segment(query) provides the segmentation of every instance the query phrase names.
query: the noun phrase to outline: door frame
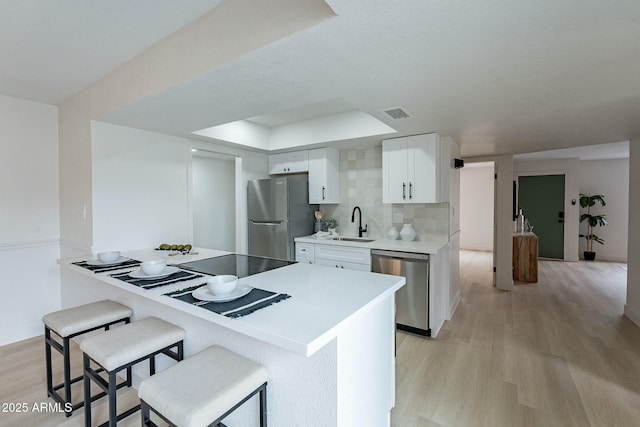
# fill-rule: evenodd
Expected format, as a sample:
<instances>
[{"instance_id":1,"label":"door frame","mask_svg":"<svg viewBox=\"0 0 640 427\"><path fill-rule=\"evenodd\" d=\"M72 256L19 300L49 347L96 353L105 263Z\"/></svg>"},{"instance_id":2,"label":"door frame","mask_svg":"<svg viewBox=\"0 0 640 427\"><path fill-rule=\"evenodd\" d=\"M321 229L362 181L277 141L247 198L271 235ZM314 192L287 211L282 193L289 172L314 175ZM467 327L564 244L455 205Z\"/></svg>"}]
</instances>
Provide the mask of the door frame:
<instances>
[{"instance_id":1,"label":"door frame","mask_svg":"<svg viewBox=\"0 0 640 427\"><path fill-rule=\"evenodd\" d=\"M564 201L563 205L564 209L563 236L563 261L577 261L577 249L575 245L572 245L571 238L575 237L576 243L578 238L578 234L572 232L573 226L578 224L578 217L574 218L572 202L575 198L571 196L571 177L567 169L557 169L553 170L540 170L514 171L514 179L516 183L516 197L517 199L519 192L519 178L522 176L535 176L564 175ZM516 207L519 201L516 199Z\"/></svg>"},{"instance_id":2,"label":"door frame","mask_svg":"<svg viewBox=\"0 0 640 427\"><path fill-rule=\"evenodd\" d=\"M193 156L196 155L234 161L235 175L235 210L237 218L243 215L246 219L246 188L243 184L242 158L236 154L202 144L193 142L187 144L186 150L187 164L187 176L188 198L187 215L189 235L188 240L193 243L194 237L194 211L193 170ZM235 251L246 253L247 247L247 226L246 221L237 221L235 233Z\"/></svg>"}]
</instances>

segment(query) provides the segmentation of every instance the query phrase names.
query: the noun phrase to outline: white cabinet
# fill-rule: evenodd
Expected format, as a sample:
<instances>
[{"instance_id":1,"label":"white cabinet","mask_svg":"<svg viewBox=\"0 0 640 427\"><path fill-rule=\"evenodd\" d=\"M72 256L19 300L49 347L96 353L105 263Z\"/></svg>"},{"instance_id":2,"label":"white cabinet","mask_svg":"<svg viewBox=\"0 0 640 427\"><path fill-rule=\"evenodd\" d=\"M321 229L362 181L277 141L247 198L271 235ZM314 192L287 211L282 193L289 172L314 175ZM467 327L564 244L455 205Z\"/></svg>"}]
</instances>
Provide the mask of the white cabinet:
<instances>
[{"instance_id":1,"label":"white cabinet","mask_svg":"<svg viewBox=\"0 0 640 427\"><path fill-rule=\"evenodd\" d=\"M322 148L320 149L309 150L308 155L309 185L309 204L336 204L340 202L339 185L339 152L331 148Z\"/></svg>"},{"instance_id":2,"label":"white cabinet","mask_svg":"<svg viewBox=\"0 0 640 427\"><path fill-rule=\"evenodd\" d=\"M306 263L322 265L331 267L362 271L371 271L371 252L369 248L364 248L332 244L330 243L319 243L315 244L309 243L296 242L296 261Z\"/></svg>"},{"instance_id":3,"label":"white cabinet","mask_svg":"<svg viewBox=\"0 0 640 427\"><path fill-rule=\"evenodd\" d=\"M314 245L312 244L295 242L295 259L297 262L314 264Z\"/></svg>"},{"instance_id":4,"label":"white cabinet","mask_svg":"<svg viewBox=\"0 0 640 427\"><path fill-rule=\"evenodd\" d=\"M316 244L314 258L316 264L339 268L363 271L371 271L371 260L370 249L326 244Z\"/></svg>"},{"instance_id":5,"label":"white cabinet","mask_svg":"<svg viewBox=\"0 0 640 427\"><path fill-rule=\"evenodd\" d=\"M383 203L438 203L448 201L448 176L450 165L449 152L443 144L438 134L433 133L386 140L383 140Z\"/></svg>"},{"instance_id":6,"label":"white cabinet","mask_svg":"<svg viewBox=\"0 0 640 427\"><path fill-rule=\"evenodd\" d=\"M269 155L268 161L269 165L269 174L273 175L280 174L284 174L306 172L309 170L309 163L308 150L300 151L291 152Z\"/></svg>"}]
</instances>

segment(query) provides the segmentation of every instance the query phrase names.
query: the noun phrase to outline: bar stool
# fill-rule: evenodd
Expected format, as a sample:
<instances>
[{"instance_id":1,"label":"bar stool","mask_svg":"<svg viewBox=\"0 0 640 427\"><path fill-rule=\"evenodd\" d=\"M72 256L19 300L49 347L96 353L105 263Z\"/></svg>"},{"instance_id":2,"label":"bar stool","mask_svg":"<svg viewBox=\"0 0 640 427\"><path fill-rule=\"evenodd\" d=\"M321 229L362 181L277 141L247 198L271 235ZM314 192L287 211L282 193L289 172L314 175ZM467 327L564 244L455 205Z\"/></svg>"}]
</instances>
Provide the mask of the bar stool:
<instances>
[{"instance_id":1,"label":"bar stool","mask_svg":"<svg viewBox=\"0 0 640 427\"><path fill-rule=\"evenodd\" d=\"M64 406L67 416L71 416L73 411L83 406L84 401L72 405L71 390L71 385L81 380L83 375L71 379L70 352L70 339L94 330L103 329L108 330L111 325L122 322L129 323L132 310L124 305L108 300L103 300L46 314L42 319L45 333L45 354L47 390L49 396ZM51 347L63 355L63 382L55 385L53 383L52 372ZM62 344L52 336L52 332L62 339ZM64 387L64 397L57 391ZM94 396L94 400L105 395L102 394Z\"/></svg>"},{"instance_id":2,"label":"bar stool","mask_svg":"<svg viewBox=\"0 0 640 427\"><path fill-rule=\"evenodd\" d=\"M145 380L140 384L138 394L141 401L142 426L156 426L150 419L150 410L172 426L188 427L213 426L224 426L221 421L258 392L260 401L260 427L267 427L267 412L266 391L268 376L267 370L261 365L219 346L212 346L189 358Z\"/></svg>"},{"instance_id":3,"label":"bar stool","mask_svg":"<svg viewBox=\"0 0 640 427\"><path fill-rule=\"evenodd\" d=\"M155 375L155 356L161 353L177 361L181 361L183 357L183 342L185 335L185 331L177 326L154 317L149 317L110 331L83 340L80 347L83 352L85 408L85 423L86 427L91 427L91 408L90 381L92 380L108 395L109 407L109 421L101 425L116 426L117 422L140 409L140 404L117 415L116 401L117 375L122 370L127 370L127 381L131 383L131 367L136 364L148 359L150 367L150 375ZM91 367L91 360L100 368L96 369ZM108 378L106 381L99 372L105 372Z\"/></svg>"}]
</instances>

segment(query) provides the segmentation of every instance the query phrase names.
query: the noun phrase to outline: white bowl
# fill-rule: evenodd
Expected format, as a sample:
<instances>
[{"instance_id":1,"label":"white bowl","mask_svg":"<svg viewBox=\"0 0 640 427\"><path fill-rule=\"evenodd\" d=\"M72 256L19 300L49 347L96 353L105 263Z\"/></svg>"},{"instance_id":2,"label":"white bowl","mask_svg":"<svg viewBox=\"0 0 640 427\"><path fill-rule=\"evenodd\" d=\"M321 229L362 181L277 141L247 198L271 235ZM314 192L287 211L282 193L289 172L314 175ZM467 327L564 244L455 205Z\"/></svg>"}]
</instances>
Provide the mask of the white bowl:
<instances>
[{"instance_id":1,"label":"white bowl","mask_svg":"<svg viewBox=\"0 0 640 427\"><path fill-rule=\"evenodd\" d=\"M149 276L156 275L160 274L166 267L166 263L164 260L156 259L145 261L141 263L141 269L143 273Z\"/></svg>"},{"instance_id":2,"label":"white bowl","mask_svg":"<svg viewBox=\"0 0 640 427\"><path fill-rule=\"evenodd\" d=\"M211 277L207 281L207 285L212 294L217 295L223 295L228 294L234 291L237 285L238 277L234 275L219 275Z\"/></svg>"},{"instance_id":3,"label":"white bowl","mask_svg":"<svg viewBox=\"0 0 640 427\"><path fill-rule=\"evenodd\" d=\"M103 263L110 263L114 262L120 258L121 253L118 251L109 251L105 252L102 252L97 254L98 259Z\"/></svg>"}]
</instances>

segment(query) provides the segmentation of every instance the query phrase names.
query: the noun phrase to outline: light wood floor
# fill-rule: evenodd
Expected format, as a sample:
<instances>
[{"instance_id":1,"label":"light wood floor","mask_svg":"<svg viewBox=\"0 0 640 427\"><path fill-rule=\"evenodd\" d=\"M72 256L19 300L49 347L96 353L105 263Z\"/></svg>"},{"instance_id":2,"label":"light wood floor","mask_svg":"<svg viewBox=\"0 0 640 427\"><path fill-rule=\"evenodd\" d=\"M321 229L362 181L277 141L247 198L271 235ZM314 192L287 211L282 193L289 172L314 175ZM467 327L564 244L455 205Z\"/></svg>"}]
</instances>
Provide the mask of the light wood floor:
<instances>
[{"instance_id":1,"label":"light wood floor","mask_svg":"<svg viewBox=\"0 0 640 427\"><path fill-rule=\"evenodd\" d=\"M622 315L626 294L626 264L594 262L568 263L542 260L539 265L539 282L534 284L517 284L514 292L502 292L492 286L491 253L463 251L461 255L461 284L462 300L452 320L446 323L437 340L426 340L402 333L398 338L396 404L392 414L393 427L435 426L640 426L640 329Z\"/></svg>"},{"instance_id":2,"label":"light wood floor","mask_svg":"<svg viewBox=\"0 0 640 427\"><path fill-rule=\"evenodd\" d=\"M392 427L435 426L640 426L640 329L622 315L626 292L626 265L615 263L571 263L540 261L538 284L517 284L514 292L501 292L491 285L491 253L463 251L461 255L461 282L462 300L452 321L446 323L438 338L434 341L398 332L396 406L392 412ZM59 413L33 412L32 405L52 401L45 396L44 347L42 336L0 348L0 404L27 402L29 413L0 413L0 426L83 426L83 409L68 418ZM138 398L134 390L120 390L118 397L123 406L131 405ZM124 426L140 426L139 413L118 424ZM94 409L95 419L106 420L106 408L103 404ZM82 364L77 358L72 364L78 367Z\"/></svg>"}]
</instances>

